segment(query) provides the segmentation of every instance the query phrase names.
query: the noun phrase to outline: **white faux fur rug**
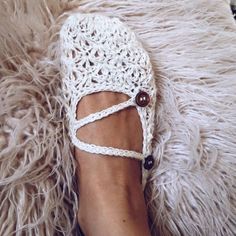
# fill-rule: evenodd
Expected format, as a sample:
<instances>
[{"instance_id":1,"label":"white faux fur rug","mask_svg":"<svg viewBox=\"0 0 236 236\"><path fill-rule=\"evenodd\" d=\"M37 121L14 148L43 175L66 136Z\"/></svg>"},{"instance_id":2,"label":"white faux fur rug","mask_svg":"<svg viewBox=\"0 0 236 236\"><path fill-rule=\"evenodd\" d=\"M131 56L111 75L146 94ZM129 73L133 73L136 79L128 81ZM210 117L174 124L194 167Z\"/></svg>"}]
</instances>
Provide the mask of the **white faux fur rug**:
<instances>
[{"instance_id":1,"label":"white faux fur rug","mask_svg":"<svg viewBox=\"0 0 236 236\"><path fill-rule=\"evenodd\" d=\"M152 235L157 235L157 227L163 236L233 236L236 232L236 86L236 25L227 0L198 0L194 1L180 0L130 0L126 1L100 0L67 1L45 0L34 1L28 0L2 0L0 4L0 185L0 236L21 235L64 235L68 236L77 234L73 230L77 208L76 191L73 178L75 165L70 150L60 95L60 78L59 74L57 34L68 11L94 12L119 17L135 31L150 55L155 72L157 85L159 89L156 122L154 155L156 159L156 165L149 180L145 194L149 208L150 221L152 225Z\"/></svg>"}]
</instances>

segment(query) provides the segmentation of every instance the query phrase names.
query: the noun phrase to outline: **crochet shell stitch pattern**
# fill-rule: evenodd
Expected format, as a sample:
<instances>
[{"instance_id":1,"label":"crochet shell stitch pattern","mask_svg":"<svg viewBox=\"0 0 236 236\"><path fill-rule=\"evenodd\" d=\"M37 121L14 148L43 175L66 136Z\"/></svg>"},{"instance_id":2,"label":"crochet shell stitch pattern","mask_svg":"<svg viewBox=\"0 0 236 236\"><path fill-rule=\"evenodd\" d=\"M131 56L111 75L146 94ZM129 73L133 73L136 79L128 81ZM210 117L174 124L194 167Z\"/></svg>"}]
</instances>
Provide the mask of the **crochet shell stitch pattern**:
<instances>
[{"instance_id":1,"label":"crochet shell stitch pattern","mask_svg":"<svg viewBox=\"0 0 236 236\"><path fill-rule=\"evenodd\" d=\"M236 147L235 143L236 137L236 23L232 12L236 1L224 0L168 0L130 0L126 1L106 0L1 0L0 5L0 236L16 235L47 236L58 235L71 236L78 235L76 228L79 197L74 177L76 164L73 158L71 141L68 132L65 104L62 98L62 80L60 62L60 30L70 15L78 12L84 14L91 13L117 18L133 31L149 56L158 92L156 100L153 140L153 155L155 163L146 184L145 193L152 236L162 235L167 236L234 236L236 231Z\"/></svg>"}]
</instances>

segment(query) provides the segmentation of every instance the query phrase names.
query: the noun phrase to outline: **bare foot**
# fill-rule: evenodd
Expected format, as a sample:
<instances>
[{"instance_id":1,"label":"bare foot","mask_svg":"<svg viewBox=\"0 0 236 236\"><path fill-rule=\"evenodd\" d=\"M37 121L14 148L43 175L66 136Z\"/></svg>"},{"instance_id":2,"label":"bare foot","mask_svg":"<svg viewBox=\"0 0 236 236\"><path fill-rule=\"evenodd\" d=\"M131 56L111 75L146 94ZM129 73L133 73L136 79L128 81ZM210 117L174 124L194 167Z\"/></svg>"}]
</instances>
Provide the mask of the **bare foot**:
<instances>
[{"instance_id":1,"label":"bare foot","mask_svg":"<svg viewBox=\"0 0 236 236\"><path fill-rule=\"evenodd\" d=\"M124 235L131 236L149 236L150 232L148 227L146 207L141 184L141 162L134 159L114 156L114 157L88 153L75 148L75 155L78 162L79 192L80 194L78 220L82 229L86 236L105 236L103 235L116 236ZM141 123L136 108L132 107L113 114L107 117L87 125L77 131L77 137L86 142L104 146L114 147L142 152L142 132ZM77 118L79 119L95 112L127 100L128 96L123 94L108 92L99 92L85 97L79 102L77 110Z\"/></svg>"}]
</instances>

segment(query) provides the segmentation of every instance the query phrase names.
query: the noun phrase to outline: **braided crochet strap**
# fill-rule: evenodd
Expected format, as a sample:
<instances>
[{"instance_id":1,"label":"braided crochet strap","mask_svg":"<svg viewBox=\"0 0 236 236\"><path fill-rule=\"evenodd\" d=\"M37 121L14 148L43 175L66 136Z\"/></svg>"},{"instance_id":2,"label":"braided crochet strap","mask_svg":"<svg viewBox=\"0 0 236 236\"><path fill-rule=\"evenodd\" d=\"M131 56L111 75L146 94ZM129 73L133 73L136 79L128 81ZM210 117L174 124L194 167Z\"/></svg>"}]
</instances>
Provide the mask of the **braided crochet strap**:
<instances>
[{"instance_id":1,"label":"braided crochet strap","mask_svg":"<svg viewBox=\"0 0 236 236\"><path fill-rule=\"evenodd\" d=\"M95 121L106 117L114 113L126 108L130 106L134 106L136 105L132 99L129 99L129 100L116 105L114 105L110 107L99 112L94 113L86 117L76 121L75 120L74 127L76 130L86 125Z\"/></svg>"},{"instance_id":2,"label":"braided crochet strap","mask_svg":"<svg viewBox=\"0 0 236 236\"><path fill-rule=\"evenodd\" d=\"M143 160L143 154L138 152L116 148L103 146L99 146L94 144L89 144L82 141L77 138L76 133L78 129L88 124L108 116L119 111L131 106L135 106L136 105L132 98L127 101L121 103L110 107L101 111L91 114L86 117L79 120L75 120L73 124L72 139L73 144L78 148L81 150L91 153L96 154L100 154L114 156L118 156L134 158L139 160Z\"/></svg>"}]
</instances>

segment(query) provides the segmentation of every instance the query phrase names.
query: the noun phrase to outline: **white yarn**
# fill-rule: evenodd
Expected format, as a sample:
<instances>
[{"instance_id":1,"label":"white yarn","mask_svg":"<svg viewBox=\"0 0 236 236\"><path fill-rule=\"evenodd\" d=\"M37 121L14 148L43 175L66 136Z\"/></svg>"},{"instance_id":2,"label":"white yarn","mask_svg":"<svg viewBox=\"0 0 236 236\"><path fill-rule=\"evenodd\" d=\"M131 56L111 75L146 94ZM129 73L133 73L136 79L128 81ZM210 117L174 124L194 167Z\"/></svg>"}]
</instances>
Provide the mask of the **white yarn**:
<instances>
[{"instance_id":1,"label":"white yarn","mask_svg":"<svg viewBox=\"0 0 236 236\"><path fill-rule=\"evenodd\" d=\"M79 149L96 154L134 158L140 160L144 160L146 156L150 155L152 151L151 143L153 136L156 95L156 90L150 61L148 55L136 38L135 34L132 32L118 19L95 14L83 14L77 13L70 16L63 25L60 33L61 45L61 60L63 84L63 89L67 103L67 114L69 122L70 136L73 143ZM143 134L143 142L142 153L110 147L105 147L92 144L86 143L78 139L76 135L78 129L90 123L108 116L130 106L136 106L142 124ZM128 95L131 98L127 101L90 115L80 120L77 120L76 113L77 105L81 98L85 96L100 91L107 91L120 92ZM146 107L139 107L135 102L135 98L139 91L144 91L149 94L151 101ZM143 167L143 178L142 183L144 189L148 172Z\"/></svg>"},{"instance_id":2,"label":"white yarn","mask_svg":"<svg viewBox=\"0 0 236 236\"><path fill-rule=\"evenodd\" d=\"M104 14L122 19L138 36L150 56L158 87L158 93L162 96L158 99L156 112L153 156L156 161L145 189L145 197L148 207L148 213L153 236L157 236L157 229L166 236L235 236L236 228L236 147L235 143L236 137L236 24L229 5L230 0L199 1L179 0L150 0L146 1L138 0L122 1L112 0L82 0L78 1L62 0L44 0L34 1L10 0L0 2L0 121L1 125L0 134L0 236L16 235L39 236L63 235L72 236L77 234L72 232L78 210L76 190L73 185L74 179L75 162L67 135L67 129L59 91L61 79L58 74L59 70L57 53L57 34L63 20L69 10Z\"/></svg>"}]
</instances>

